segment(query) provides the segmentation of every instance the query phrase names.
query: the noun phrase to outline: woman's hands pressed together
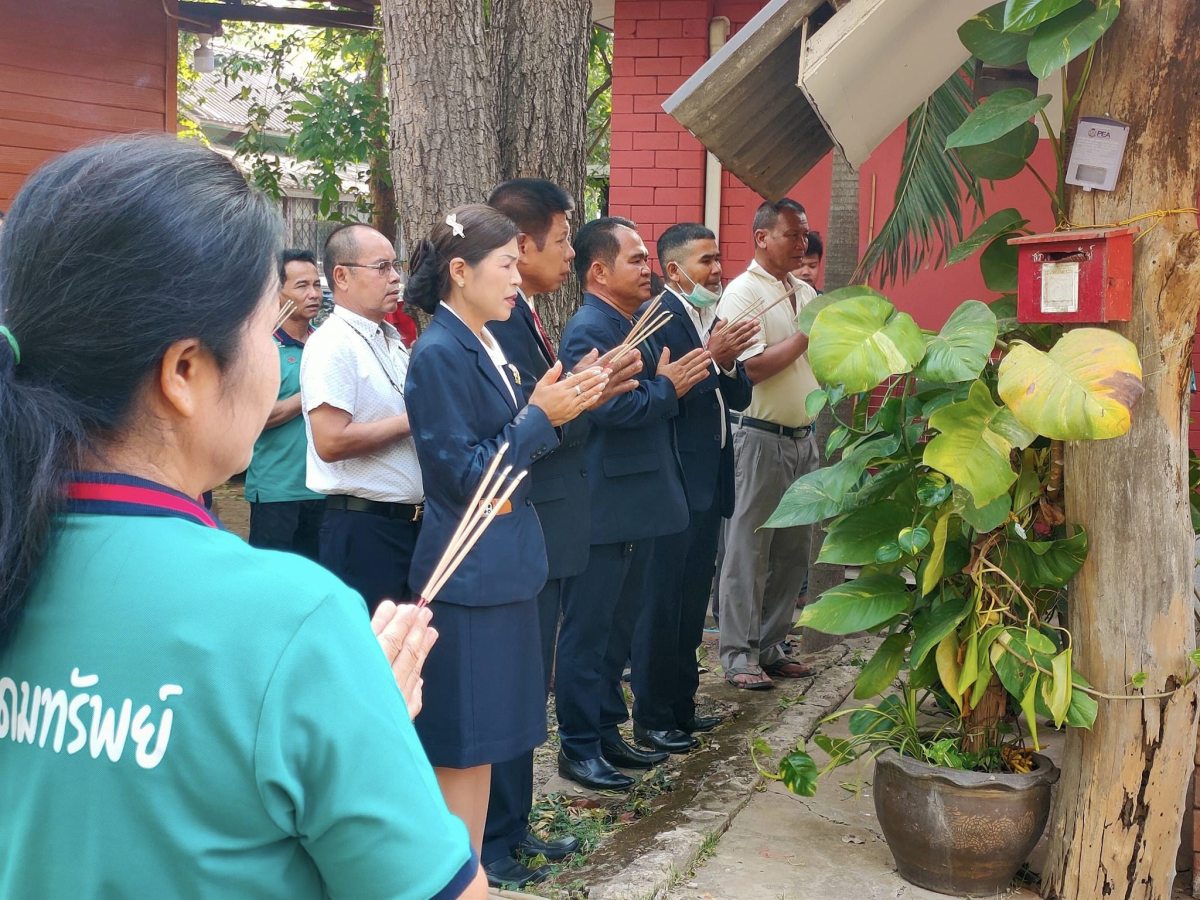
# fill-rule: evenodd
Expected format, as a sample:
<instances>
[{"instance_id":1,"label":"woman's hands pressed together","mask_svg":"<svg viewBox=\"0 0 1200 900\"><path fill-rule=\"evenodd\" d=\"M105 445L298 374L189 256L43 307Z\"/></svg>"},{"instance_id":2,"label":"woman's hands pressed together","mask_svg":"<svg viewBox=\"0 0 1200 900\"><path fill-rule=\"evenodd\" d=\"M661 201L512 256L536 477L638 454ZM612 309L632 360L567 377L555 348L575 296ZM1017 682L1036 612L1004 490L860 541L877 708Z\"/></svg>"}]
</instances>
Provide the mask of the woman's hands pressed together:
<instances>
[{"instance_id":1,"label":"woman's hands pressed together","mask_svg":"<svg viewBox=\"0 0 1200 900\"><path fill-rule=\"evenodd\" d=\"M610 377L607 370L597 367L592 367L561 378L562 364L561 360L550 367L537 384L529 400L529 405L541 408L553 426L557 427L572 420L597 402L606 389Z\"/></svg>"},{"instance_id":2,"label":"woman's hands pressed together","mask_svg":"<svg viewBox=\"0 0 1200 900\"><path fill-rule=\"evenodd\" d=\"M415 719L421 708L423 681L421 671L430 650L438 637L437 631L429 625L432 615L431 610L408 604L399 606L389 599L380 603L371 619L372 628L384 652L409 711L410 720Z\"/></svg>"}]
</instances>

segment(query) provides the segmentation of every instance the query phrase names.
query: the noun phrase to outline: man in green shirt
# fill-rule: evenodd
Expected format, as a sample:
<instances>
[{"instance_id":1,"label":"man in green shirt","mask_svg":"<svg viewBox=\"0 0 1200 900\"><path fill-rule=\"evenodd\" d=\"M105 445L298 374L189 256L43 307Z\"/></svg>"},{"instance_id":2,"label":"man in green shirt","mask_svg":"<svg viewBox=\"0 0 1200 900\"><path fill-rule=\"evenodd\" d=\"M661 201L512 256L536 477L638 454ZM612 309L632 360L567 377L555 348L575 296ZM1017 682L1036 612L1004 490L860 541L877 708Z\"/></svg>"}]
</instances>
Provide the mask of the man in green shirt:
<instances>
[{"instance_id":1,"label":"man in green shirt","mask_svg":"<svg viewBox=\"0 0 1200 900\"><path fill-rule=\"evenodd\" d=\"M255 444L251 463L246 475L245 496L251 507L249 543L256 547L295 552L314 560L318 558L318 531L324 511L324 497L306 487L307 438L301 411L299 372L305 343L313 330L311 323L320 310L322 296L319 273L314 254L306 250L283 250L280 264L280 309L290 302L295 308L274 335L279 352L281 374L279 394L263 432Z\"/></svg>"}]
</instances>

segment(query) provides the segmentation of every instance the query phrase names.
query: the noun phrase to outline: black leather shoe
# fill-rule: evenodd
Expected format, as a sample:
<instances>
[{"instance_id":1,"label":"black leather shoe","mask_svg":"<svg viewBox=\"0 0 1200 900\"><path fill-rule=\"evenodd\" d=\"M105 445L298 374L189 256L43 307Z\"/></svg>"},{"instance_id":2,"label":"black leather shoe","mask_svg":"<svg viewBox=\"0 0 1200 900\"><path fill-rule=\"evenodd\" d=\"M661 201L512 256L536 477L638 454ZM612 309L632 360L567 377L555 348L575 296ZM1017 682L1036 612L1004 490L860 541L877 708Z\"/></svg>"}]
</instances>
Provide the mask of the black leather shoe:
<instances>
[{"instance_id":1,"label":"black leather shoe","mask_svg":"<svg viewBox=\"0 0 1200 900\"><path fill-rule=\"evenodd\" d=\"M720 716L695 716L690 720L680 726L680 730L689 734L704 733L712 731L720 725L725 720Z\"/></svg>"},{"instance_id":2,"label":"black leather shoe","mask_svg":"<svg viewBox=\"0 0 1200 900\"><path fill-rule=\"evenodd\" d=\"M577 850L579 846L579 842L577 838L571 835L551 841L545 841L528 831L526 835L517 848L523 853L532 857L540 855L548 860L555 861L561 860Z\"/></svg>"},{"instance_id":3,"label":"black leather shoe","mask_svg":"<svg viewBox=\"0 0 1200 900\"><path fill-rule=\"evenodd\" d=\"M536 869L530 869L522 865L515 859L510 856L485 865L484 869L489 886L498 888L503 886L522 888L528 885L542 882L549 878L552 873L551 866L542 866Z\"/></svg>"},{"instance_id":4,"label":"black leather shoe","mask_svg":"<svg viewBox=\"0 0 1200 900\"><path fill-rule=\"evenodd\" d=\"M686 753L698 745L698 741L688 734L677 729L663 730L651 730L642 728L635 723L633 730L635 740L640 744L662 752L679 754Z\"/></svg>"},{"instance_id":5,"label":"black leather shoe","mask_svg":"<svg viewBox=\"0 0 1200 900\"><path fill-rule=\"evenodd\" d=\"M560 751L558 761L558 769L561 776L591 790L602 791L624 791L630 789L635 783L634 779L616 770L611 763L602 757L579 761L569 759Z\"/></svg>"},{"instance_id":6,"label":"black leather shoe","mask_svg":"<svg viewBox=\"0 0 1200 900\"><path fill-rule=\"evenodd\" d=\"M601 746L603 757L614 766L631 769L650 769L664 761L668 758L669 752L650 752L630 745L619 737L616 742L602 742Z\"/></svg>"}]
</instances>

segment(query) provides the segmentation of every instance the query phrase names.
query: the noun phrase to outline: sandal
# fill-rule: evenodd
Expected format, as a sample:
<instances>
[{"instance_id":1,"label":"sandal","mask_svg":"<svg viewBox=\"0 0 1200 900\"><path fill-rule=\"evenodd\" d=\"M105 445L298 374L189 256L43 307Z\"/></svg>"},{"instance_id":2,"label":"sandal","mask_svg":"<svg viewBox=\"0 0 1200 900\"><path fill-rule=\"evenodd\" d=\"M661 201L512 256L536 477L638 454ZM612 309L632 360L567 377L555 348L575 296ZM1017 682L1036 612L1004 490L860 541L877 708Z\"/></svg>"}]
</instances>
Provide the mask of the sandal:
<instances>
[{"instance_id":1,"label":"sandal","mask_svg":"<svg viewBox=\"0 0 1200 900\"><path fill-rule=\"evenodd\" d=\"M791 679L809 677L816 674L816 669L809 665L790 659L785 659L762 667L764 672L772 676Z\"/></svg>"},{"instance_id":2,"label":"sandal","mask_svg":"<svg viewBox=\"0 0 1200 900\"><path fill-rule=\"evenodd\" d=\"M727 669L723 676L728 684L742 690L769 690L775 687L774 683L759 666L742 668Z\"/></svg>"}]
</instances>

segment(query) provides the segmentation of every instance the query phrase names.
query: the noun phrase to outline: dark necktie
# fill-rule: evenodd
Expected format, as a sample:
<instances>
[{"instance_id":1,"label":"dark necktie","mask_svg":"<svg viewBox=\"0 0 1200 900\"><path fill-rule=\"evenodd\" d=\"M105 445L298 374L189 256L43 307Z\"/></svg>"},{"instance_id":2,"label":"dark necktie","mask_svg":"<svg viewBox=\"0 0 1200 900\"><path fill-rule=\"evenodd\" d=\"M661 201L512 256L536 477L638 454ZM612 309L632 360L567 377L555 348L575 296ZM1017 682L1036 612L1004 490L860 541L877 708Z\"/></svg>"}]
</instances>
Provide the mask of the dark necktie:
<instances>
[{"instance_id":1,"label":"dark necktie","mask_svg":"<svg viewBox=\"0 0 1200 900\"><path fill-rule=\"evenodd\" d=\"M556 360L556 356L548 336L543 327L539 316L534 308L530 304L529 308L538 334L548 355L549 360L552 365Z\"/></svg>"}]
</instances>

